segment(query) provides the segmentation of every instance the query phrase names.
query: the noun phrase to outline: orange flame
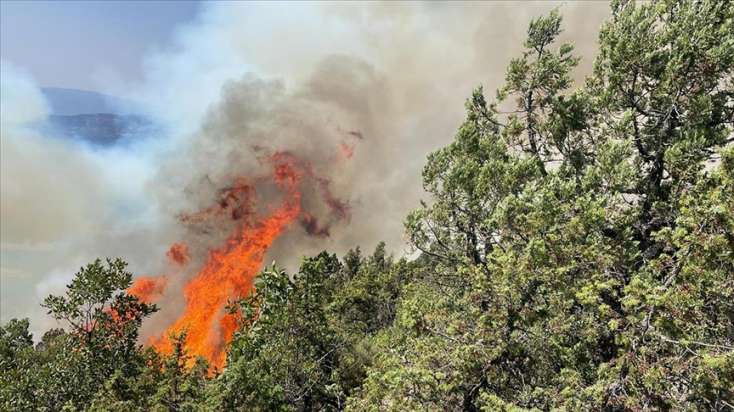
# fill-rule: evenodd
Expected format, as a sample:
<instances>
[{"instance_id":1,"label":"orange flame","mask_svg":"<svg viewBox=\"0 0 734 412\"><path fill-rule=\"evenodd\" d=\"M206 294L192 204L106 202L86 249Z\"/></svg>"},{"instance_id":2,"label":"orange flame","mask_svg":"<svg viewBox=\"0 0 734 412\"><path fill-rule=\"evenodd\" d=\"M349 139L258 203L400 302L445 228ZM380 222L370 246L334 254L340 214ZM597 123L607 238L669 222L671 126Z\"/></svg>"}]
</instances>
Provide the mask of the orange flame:
<instances>
[{"instance_id":1,"label":"orange flame","mask_svg":"<svg viewBox=\"0 0 734 412\"><path fill-rule=\"evenodd\" d=\"M273 176L276 184L286 195L281 204L260 222L250 222L242 217L251 210L246 203L254 198L254 189L243 179L237 179L234 186L225 190L219 205L182 218L188 221L204 220L211 216L227 213L231 219L240 223L222 246L209 251L207 259L202 269L185 285L184 292L186 307L184 313L160 335L151 339L150 344L163 354L169 354L174 350L169 337L187 330L186 349L190 355L206 357L213 368L220 369L224 366L226 358L226 346L231 340L237 327L237 316L225 312L229 300L245 296L253 290L253 280L261 268L265 254L274 241L301 213L301 196L298 187L302 177L309 172L300 165L295 157L287 153L279 152L272 156ZM153 278L138 278L128 292L150 302L160 296L165 285L165 277ZM168 252L169 260L180 265L188 262L188 250L184 244L174 244Z\"/></svg>"},{"instance_id":2,"label":"orange flame","mask_svg":"<svg viewBox=\"0 0 734 412\"><path fill-rule=\"evenodd\" d=\"M134 283L127 291L128 294L138 297L139 300L144 303L151 303L158 299L163 293L168 280L166 276L152 277L144 276L136 279Z\"/></svg>"},{"instance_id":3,"label":"orange flame","mask_svg":"<svg viewBox=\"0 0 734 412\"><path fill-rule=\"evenodd\" d=\"M174 243L166 254L170 261L180 266L187 264L190 258L189 253L188 247L184 244L180 243Z\"/></svg>"}]
</instances>

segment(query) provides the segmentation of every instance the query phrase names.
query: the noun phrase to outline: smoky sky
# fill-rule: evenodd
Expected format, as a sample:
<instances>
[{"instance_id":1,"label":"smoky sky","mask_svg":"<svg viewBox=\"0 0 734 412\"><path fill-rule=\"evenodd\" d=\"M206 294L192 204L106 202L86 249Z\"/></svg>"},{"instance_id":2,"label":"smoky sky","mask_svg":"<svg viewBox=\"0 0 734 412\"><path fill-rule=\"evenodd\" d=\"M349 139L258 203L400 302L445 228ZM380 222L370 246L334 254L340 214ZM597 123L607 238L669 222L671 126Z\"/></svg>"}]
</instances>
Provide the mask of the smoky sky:
<instances>
[{"instance_id":1,"label":"smoky sky","mask_svg":"<svg viewBox=\"0 0 734 412\"><path fill-rule=\"evenodd\" d=\"M421 171L427 154L450 142L463 117L463 105L473 88L483 84L490 100L501 83L509 60L519 55L529 21L558 6L564 18L562 41L572 41L583 60L575 76L579 81L591 69L599 26L610 12L603 2L369 3L269 4L228 2L207 4L192 24L180 27L169 48L149 55L141 67L143 80L123 85L119 97L136 100L160 127L160 134L123 147L93 148L33 132L25 126L47 112L31 76L3 61L2 198L2 321L18 316L31 317L36 331L52 325L37 305L46 293L59 293L80 265L98 256L122 256L136 275L167 273L165 251L173 242L186 241L199 256L226 236L227 226L202 234L181 223L180 216L206 207L238 177L263 174L262 153L289 152L308 163L314 175L304 199L311 216L293 224L273 246L266 259L293 269L302 257L326 249L341 255L357 245L369 250L383 239L398 256L408 251L403 235L403 217L426 197L421 188ZM164 301L169 317L182 306L174 291ZM344 217L335 212L334 201L345 207ZM177 273L182 281L193 273ZM6 113L6 106L21 109Z\"/></svg>"}]
</instances>

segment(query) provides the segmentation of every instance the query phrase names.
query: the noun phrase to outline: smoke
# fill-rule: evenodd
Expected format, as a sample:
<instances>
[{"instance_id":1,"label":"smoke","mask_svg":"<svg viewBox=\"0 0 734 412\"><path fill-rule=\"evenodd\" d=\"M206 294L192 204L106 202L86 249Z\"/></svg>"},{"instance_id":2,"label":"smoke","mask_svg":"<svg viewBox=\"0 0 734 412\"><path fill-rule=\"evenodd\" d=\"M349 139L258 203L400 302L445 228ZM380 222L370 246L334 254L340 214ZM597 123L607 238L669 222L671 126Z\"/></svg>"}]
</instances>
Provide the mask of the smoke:
<instances>
[{"instance_id":1,"label":"smoke","mask_svg":"<svg viewBox=\"0 0 734 412\"><path fill-rule=\"evenodd\" d=\"M150 220L141 187L151 174L146 162L127 150L118 148L96 151L80 142L49 135L47 130L39 127L49 114L48 105L39 89L30 76L4 60L1 66L0 169L0 261L1 299L0 312L3 322L12 317L32 317L36 331L53 326L38 304L50 292L58 293L80 266L96 256L132 255L138 257L145 257L142 239L150 230L135 231L136 223Z\"/></svg>"},{"instance_id":2,"label":"smoke","mask_svg":"<svg viewBox=\"0 0 734 412\"><path fill-rule=\"evenodd\" d=\"M178 31L175 43L152 54L145 62L146 81L120 89L120 96L143 103L147 114L161 126L161 135L128 147L99 152L59 141L57 150L44 139L37 154L6 163L6 131L3 111L3 257L10 256L9 244L53 242L42 266L34 266L15 258L19 269L3 267L3 283L20 282L19 277L54 286L54 274L101 254L126 257L135 273L151 274L168 273L171 283L160 319L169 321L181 307L179 285L196 271L175 269L165 257L166 246L179 240L191 249L190 269L205 260L206 250L225 240L231 221L216 221L206 228L181 222L181 218L213 206L238 178L267 175L270 166L263 159L281 152L296 156L310 171L303 188L304 214L273 245L266 259L292 268L302 257L325 249L340 253L358 245L368 249L383 239L396 254L404 253L403 217L424 196L419 179L426 154L448 143L463 118L463 102L480 83L489 94L501 84L507 62L519 54L529 20L560 5L566 31L563 40L572 40L583 59L577 78L589 70L599 26L608 13L607 3L492 2L478 3L265 4L224 2L207 4L196 21ZM25 169L54 182L54 191L44 191L41 178L28 183L6 183L6 175ZM261 209L278 199L278 191L263 185L257 186ZM50 221L67 223L42 225L37 216L53 216ZM23 238L53 229L55 236ZM36 202L41 210L15 206ZM59 253L61 241L72 251ZM5 225L9 220L15 224L6 235ZM53 213L43 209L53 203ZM23 314L31 313L27 302Z\"/></svg>"},{"instance_id":3,"label":"smoke","mask_svg":"<svg viewBox=\"0 0 734 412\"><path fill-rule=\"evenodd\" d=\"M157 55L150 62L151 84L160 86L143 90L139 98L172 122L185 152L164 163L157 181L166 187L153 189L163 204L199 210L212 202L217 189L228 186L234 177L258 174L262 152L288 151L309 162L317 175L328 181L332 197L349 204L349 218L322 226L320 222L334 220L323 210L307 218L301 229L291 230L275 244L270 257L285 265L295 265L302 255L328 249L341 253L358 244L368 248L383 239L397 253L404 251L402 224L406 211L416 206L421 195L420 174L427 153L449 142L463 116L463 102L474 87L483 83L489 93L501 84L508 60L518 55L530 18L549 12L557 4L521 3L384 4L364 6L331 4L320 6L289 4L287 8L258 4L219 4L205 9L198 23L182 30L174 51ZM578 75L588 70L595 48L596 31L609 9L604 3L578 3L562 5L566 30L564 39L576 42L577 52L586 58ZM323 209L316 192L305 201Z\"/></svg>"}]
</instances>

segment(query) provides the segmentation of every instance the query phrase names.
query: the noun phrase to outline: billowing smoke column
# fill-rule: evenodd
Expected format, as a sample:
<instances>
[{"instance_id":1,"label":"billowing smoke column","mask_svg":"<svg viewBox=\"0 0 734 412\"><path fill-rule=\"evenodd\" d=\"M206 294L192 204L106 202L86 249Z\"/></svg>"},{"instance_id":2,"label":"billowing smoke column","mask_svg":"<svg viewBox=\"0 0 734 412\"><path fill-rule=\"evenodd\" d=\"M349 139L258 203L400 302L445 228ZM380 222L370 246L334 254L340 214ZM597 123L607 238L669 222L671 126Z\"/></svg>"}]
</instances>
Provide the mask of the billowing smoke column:
<instances>
[{"instance_id":1,"label":"billowing smoke column","mask_svg":"<svg viewBox=\"0 0 734 412\"><path fill-rule=\"evenodd\" d=\"M225 309L229 303L251 292L254 280L267 255L279 260L286 258L300 258L306 244L322 244L350 222L350 191L354 181L350 176L354 153L370 141L362 132L349 127L361 110L350 109L346 100L337 101L307 88L291 94L287 94L280 83L261 81L249 76L240 81L228 83L224 90L222 102L213 106L201 128L192 134L187 155L174 158L162 168L160 181L173 181L185 170L194 171L182 189L181 203L190 206L176 213L179 227L185 228L168 253L169 266L163 276L139 278L129 291L147 302L162 302L163 312L152 321L148 342L165 354L171 351L170 335L187 331L186 347L191 354L206 357L214 367L221 368L225 360L225 348L235 331L236 321ZM340 87L372 88L379 81L365 65L353 67L351 59L339 58L334 63L344 65L347 83ZM180 301L183 295L183 308L166 305L171 301ZM351 93L357 98L361 92L356 90Z\"/></svg>"}]
</instances>

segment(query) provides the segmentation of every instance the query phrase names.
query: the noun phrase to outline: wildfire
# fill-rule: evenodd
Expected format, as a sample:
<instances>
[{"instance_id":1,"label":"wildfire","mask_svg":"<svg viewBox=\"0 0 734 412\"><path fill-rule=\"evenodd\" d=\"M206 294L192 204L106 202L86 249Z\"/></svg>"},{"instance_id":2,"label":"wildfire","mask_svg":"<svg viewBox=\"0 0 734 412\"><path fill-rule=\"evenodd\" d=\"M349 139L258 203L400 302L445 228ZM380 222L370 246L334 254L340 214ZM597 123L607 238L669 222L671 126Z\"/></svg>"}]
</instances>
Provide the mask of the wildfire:
<instances>
[{"instance_id":1,"label":"wildfire","mask_svg":"<svg viewBox=\"0 0 734 412\"><path fill-rule=\"evenodd\" d=\"M329 189L327 180L316 178L308 165L299 161L293 154L279 151L267 159L272 166L271 180L285 196L276 207L271 207L264 218L255 217L253 204L257 198L254 182L244 178L235 179L231 187L224 189L218 202L213 206L195 214L181 216L184 222L205 222L209 219L226 217L237 224L222 246L209 250L203 267L184 287L185 309L181 316L162 333L149 341L160 353L168 354L174 351L169 336L187 331L186 348L190 355L206 357L213 368L222 369L226 359L226 346L231 340L238 324L236 316L226 312L226 305L232 300L245 296L252 291L254 279L262 266L266 253L276 238L295 221L299 221L313 235L328 236L328 226L320 226L315 217L302 210L300 186L305 177L313 178L326 205L341 219L346 216L347 205L334 197ZM161 296L167 283L166 276L138 278L128 292L147 302L152 302ZM186 245L177 243L172 246L167 254L172 263L181 267L189 263L189 252Z\"/></svg>"},{"instance_id":2,"label":"wildfire","mask_svg":"<svg viewBox=\"0 0 734 412\"><path fill-rule=\"evenodd\" d=\"M162 295L168 282L168 278L164 276L154 277L144 276L136 279L133 285L129 288L127 292L132 295L137 296L139 300L145 303L151 303Z\"/></svg>"},{"instance_id":3,"label":"wildfire","mask_svg":"<svg viewBox=\"0 0 734 412\"><path fill-rule=\"evenodd\" d=\"M174 243L167 252L167 256L171 262L177 265L182 266L187 264L190 258L188 248L185 244L179 243Z\"/></svg>"}]
</instances>

